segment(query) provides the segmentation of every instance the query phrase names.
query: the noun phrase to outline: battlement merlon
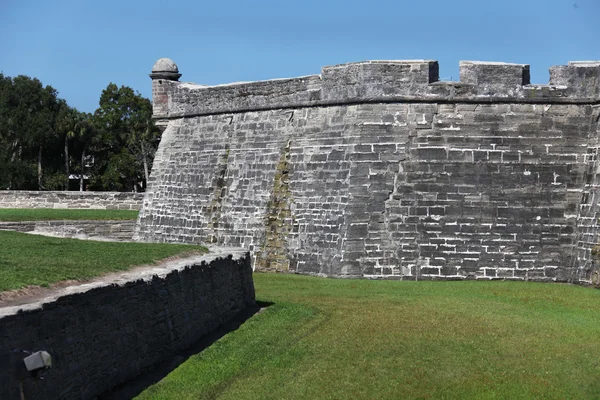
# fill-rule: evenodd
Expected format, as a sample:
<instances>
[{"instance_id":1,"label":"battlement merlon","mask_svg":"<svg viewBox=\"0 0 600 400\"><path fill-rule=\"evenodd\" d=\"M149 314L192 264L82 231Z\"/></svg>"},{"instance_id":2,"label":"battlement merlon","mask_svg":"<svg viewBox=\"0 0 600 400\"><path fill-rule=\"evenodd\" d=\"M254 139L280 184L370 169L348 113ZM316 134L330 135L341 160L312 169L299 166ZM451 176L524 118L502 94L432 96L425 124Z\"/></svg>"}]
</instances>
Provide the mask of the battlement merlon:
<instances>
[{"instance_id":1,"label":"battlement merlon","mask_svg":"<svg viewBox=\"0 0 600 400\"><path fill-rule=\"evenodd\" d=\"M460 62L460 82L439 81L438 61L424 60L394 61L368 61L323 67L321 74L295 78L206 86L178 82L179 74L177 67L171 60L161 59L156 63L152 73L154 118L163 122L179 117L299 107L384 102L470 102L474 103L493 102L600 104L600 61L587 61L571 62L566 66L555 66L550 68L550 80L548 85L530 85L529 65L522 64L464 61ZM161 72L154 69L166 69Z\"/></svg>"}]
</instances>

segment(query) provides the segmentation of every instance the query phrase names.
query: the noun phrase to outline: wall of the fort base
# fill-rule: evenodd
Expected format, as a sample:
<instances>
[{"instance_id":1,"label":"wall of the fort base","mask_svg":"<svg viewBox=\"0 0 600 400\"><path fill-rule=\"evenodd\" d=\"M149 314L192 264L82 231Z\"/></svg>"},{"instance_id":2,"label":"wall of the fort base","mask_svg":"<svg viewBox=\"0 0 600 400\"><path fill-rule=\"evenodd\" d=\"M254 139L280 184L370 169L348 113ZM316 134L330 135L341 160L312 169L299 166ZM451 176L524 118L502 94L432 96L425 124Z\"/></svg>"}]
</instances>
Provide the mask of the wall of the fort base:
<instances>
[{"instance_id":1,"label":"wall of the fort base","mask_svg":"<svg viewBox=\"0 0 600 400\"><path fill-rule=\"evenodd\" d=\"M86 239L87 238L108 238L114 240L132 240L136 224L136 220L61 220L59 221L34 221L12 222L0 222L0 230L8 230L22 232L31 232L61 237Z\"/></svg>"},{"instance_id":2,"label":"wall of the fort base","mask_svg":"<svg viewBox=\"0 0 600 400\"><path fill-rule=\"evenodd\" d=\"M136 376L148 368L173 356L176 352L189 346L240 312L255 303L250 258L247 253L241 252L233 257L224 258L204 257L208 261L187 266L180 264L175 268L160 272L158 276L145 275L144 279L134 274L114 284L107 282L89 288L83 284L78 293L65 295L43 305L29 305L25 311L17 312L18 307L0 309L0 399L19 399L21 382L25 399L90 399ZM23 359L27 352L46 350L51 354L53 366L41 374L43 379L32 378L24 369Z\"/></svg>"},{"instance_id":3,"label":"wall of the fort base","mask_svg":"<svg viewBox=\"0 0 600 400\"><path fill-rule=\"evenodd\" d=\"M149 187L140 216L137 236L149 241L213 242L252 249L256 267L333 276L358 276L406 279L517 279L563 281L589 281L594 271L590 249L596 239L595 212L589 207L590 175L595 172L600 65L552 67L552 85L528 85L528 68L517 66L461 64L461 83L438 83L431 62L409 63L407 68L377 64L324 69L321 77L205 88L170 81L168 124L155 159Z\"/></svg>"},{"instance_id":4,"label":"wall of the fort base","mask_svg":"<svg viewBox=\"0 0 600 400\"><path fill-rule=\"evenodd\" d=\"M112 192L87 192L65 191L20 191L4 190L0 192L0 208L49 208L72 209L108 209L131 210L140 210L144 194L140 193Z\"/></svg>"}]
</instances>

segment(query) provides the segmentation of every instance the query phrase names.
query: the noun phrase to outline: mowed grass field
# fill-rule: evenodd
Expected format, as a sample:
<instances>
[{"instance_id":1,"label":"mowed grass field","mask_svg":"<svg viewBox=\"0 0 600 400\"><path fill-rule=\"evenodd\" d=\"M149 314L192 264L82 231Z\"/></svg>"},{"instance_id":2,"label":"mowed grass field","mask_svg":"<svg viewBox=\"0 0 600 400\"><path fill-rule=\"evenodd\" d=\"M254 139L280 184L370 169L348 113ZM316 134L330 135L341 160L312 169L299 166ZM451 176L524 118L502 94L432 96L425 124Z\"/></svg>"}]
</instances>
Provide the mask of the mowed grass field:
<instances>
[{"instance_id":1,"label":"mowed grass field","mask_svg":"<svg viewBox=\"0 0 600 400\"><path fill-rule=\"evenodd\" d=\"M62 220L135 220L138 215L138 211L132 210L105 210L83 209L47 209L41 208L39 209L0 209L0 221L12 222L27 221Z\"/></svg>"},{"instance_id":2,"label":"mowed grass field","mask_svg":"<svg viewBox=\"0 0 600 400\"><path fill-rule=\"evenodd\" d=\"M600 399L600 290L569 285L502 281L430 282L409 282L329 279L284 274L254 274L257 300L274 303L204 351L193 356L162 380L142 393L138 399L507 399Z\"/></svg>"},{"instance_id":3,"label":"mowed grass field","mask_svg":"<svg viewBox=\"0 0 600 400\"><path fill-rule=\"evenodd\" d=\"M0 291L17 289L32 285L45 286L55 282L67 280L85 280L108 273L125 270L137 265L151 264L170 257L181 256L206 252L207 248L200 246L171 244L107 242L89 241L41 236L9 231L0 231Z\"/></svg>"}]
</instances>

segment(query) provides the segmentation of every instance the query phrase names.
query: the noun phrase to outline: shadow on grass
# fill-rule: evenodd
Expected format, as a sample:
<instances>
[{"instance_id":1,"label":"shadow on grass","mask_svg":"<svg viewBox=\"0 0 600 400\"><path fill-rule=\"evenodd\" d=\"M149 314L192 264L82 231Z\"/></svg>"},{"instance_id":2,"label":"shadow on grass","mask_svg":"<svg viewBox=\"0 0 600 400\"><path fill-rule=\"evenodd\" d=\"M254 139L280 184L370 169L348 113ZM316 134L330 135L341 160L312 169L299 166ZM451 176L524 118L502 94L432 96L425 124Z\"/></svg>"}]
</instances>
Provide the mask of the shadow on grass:
<instances>
[{"instance_id":1,"label":"shadow on grass","mask_svg":"<svg viewBox=\"0 0 600 400\"><path fill-rule=\"evenodd\" d=\"M194 355L202 351L227 334L236 330L247 320L262 310L274 304L275 303L257 301L255 306L247 308L239 313L230 321L226 323L214 331L204 336L198 341L187 348L175 354L169 359L165 360L161 363L152 367L148 370L132 380L121 384L109 391L104 393L97 397L98 400L128 400L138 395L151 385L157 383L189 358Z\"/></svg>"}]
</instances>

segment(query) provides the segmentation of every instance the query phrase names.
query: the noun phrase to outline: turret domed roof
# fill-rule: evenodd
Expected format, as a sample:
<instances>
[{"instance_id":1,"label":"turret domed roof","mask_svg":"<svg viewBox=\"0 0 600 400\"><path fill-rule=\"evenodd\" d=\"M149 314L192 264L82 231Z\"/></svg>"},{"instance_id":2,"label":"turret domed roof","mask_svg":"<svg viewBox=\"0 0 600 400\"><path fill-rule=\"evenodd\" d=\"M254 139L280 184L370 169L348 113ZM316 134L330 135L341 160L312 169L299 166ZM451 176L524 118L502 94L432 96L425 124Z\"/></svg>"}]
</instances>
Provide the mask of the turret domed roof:
<instances>
[{"instance_id":1,"label":"turret domed roof","mask_svg":"<svg viewBox=\"0 0 600 400\"><path fill-rule=\"evenodd\" d=\"M168 58L162 58L158 60L157 60L154 65L152 69L152 73L163 72L179 73L177 65L170 59Z\"/></svg>"}]
</instances>

